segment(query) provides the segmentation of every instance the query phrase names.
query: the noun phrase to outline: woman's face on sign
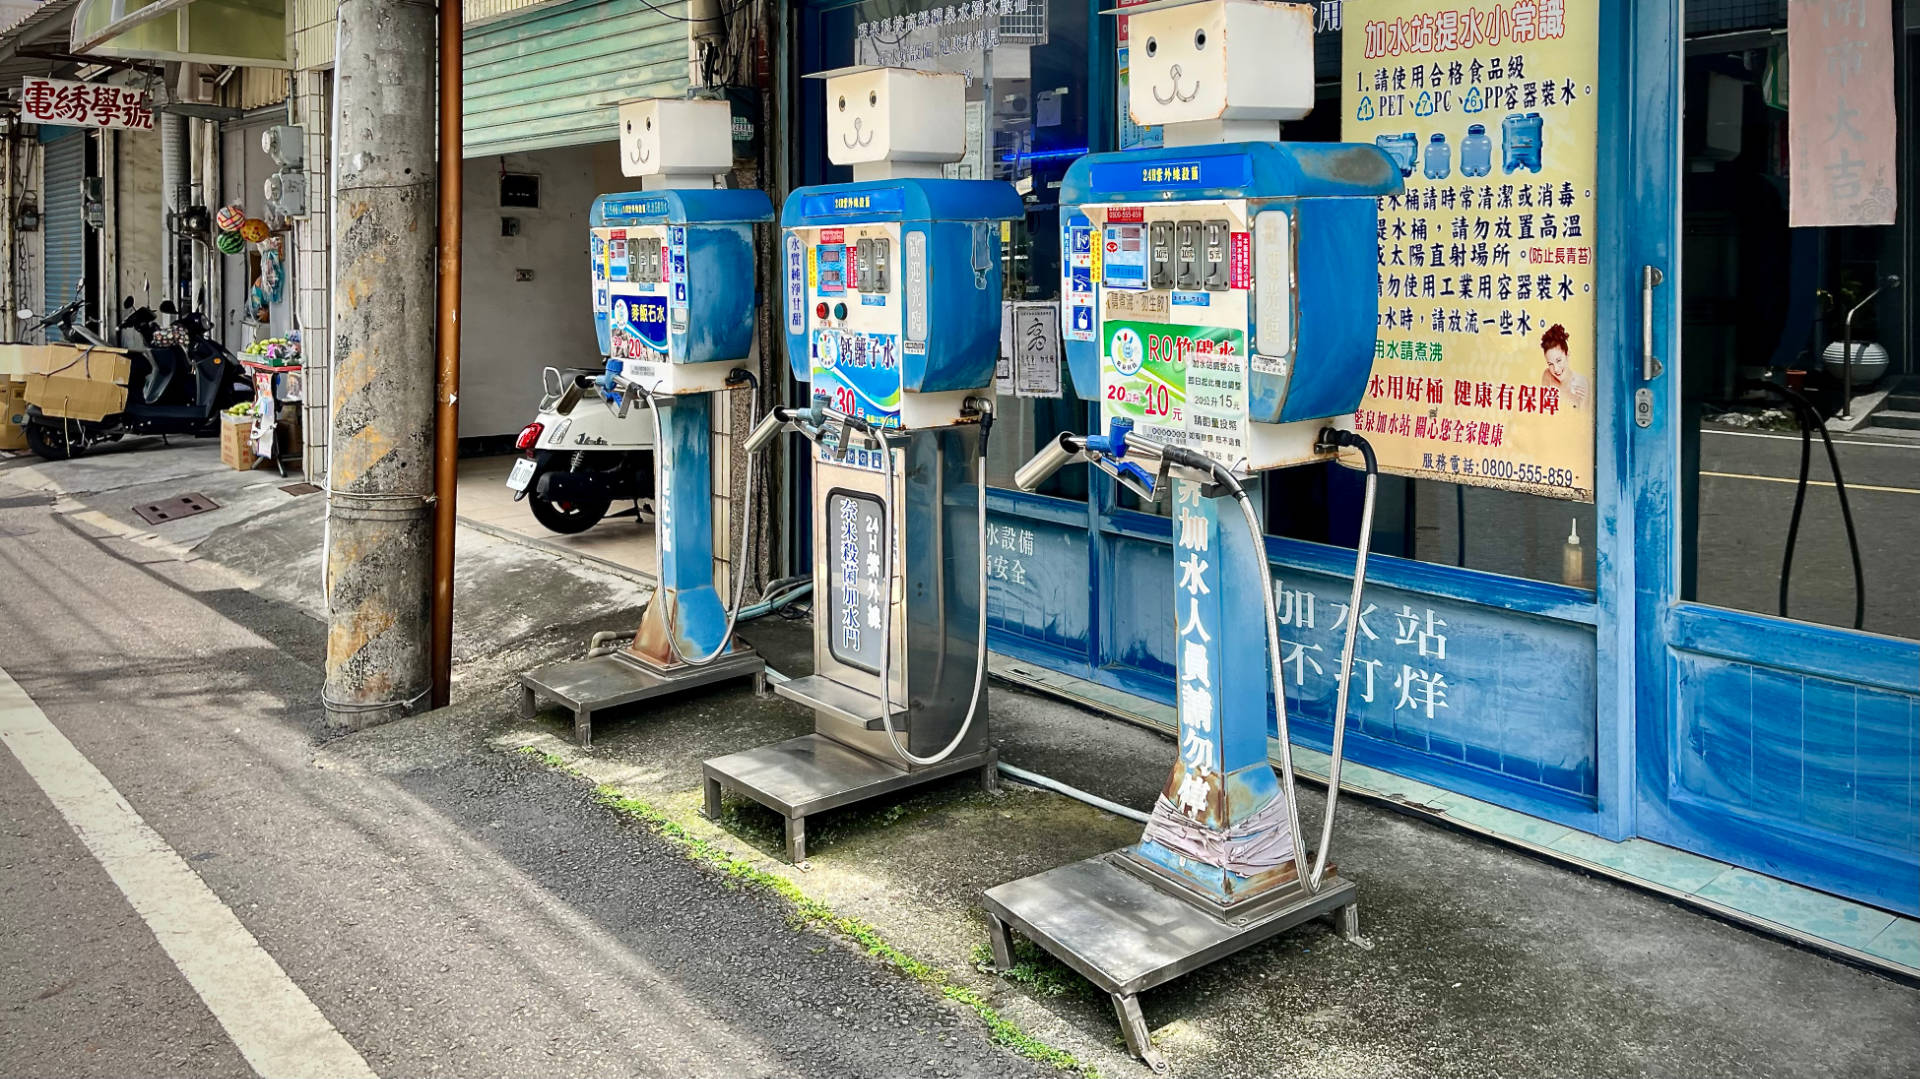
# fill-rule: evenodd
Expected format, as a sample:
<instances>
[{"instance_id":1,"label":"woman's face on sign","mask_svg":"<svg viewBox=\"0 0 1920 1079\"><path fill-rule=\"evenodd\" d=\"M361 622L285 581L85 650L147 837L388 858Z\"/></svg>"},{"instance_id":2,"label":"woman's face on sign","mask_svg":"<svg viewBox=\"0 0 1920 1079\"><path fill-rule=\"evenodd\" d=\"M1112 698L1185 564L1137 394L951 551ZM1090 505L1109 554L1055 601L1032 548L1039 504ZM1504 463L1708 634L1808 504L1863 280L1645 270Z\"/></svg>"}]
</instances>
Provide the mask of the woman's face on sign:
<instances>
[{"instance_id":1,"label":"woman's face on sign","mask_svg":"<svg viewBox=\"0 0 1920 1079\"><path fill-rule=\"evenodd\" d=\"M1565 349L1557 346L1545 350L1545 358L1548 370L1556 381L1564 381L1569 371L1569 358Z\"/></svg>"}]
</instances>

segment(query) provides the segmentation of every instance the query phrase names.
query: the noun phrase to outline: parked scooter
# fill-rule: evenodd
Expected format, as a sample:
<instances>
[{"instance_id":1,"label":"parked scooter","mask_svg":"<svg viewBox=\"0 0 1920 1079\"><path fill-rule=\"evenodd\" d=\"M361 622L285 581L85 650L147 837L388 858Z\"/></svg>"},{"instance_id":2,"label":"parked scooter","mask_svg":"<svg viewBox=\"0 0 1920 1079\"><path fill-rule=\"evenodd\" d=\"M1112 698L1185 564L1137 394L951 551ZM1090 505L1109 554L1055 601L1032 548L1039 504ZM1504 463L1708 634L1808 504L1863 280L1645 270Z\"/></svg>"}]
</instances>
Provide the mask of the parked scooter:
<instances>
[{"instance_id":1,"label":"parked scooter","mask_svg":"<svg viewBox=\"0 0 1920 1079\"><path fill-rule=\"evenodd\" d=\"M45 413L52 403L27 399L25 435L30 450L45 460L62 460L77 456L94 443L117 440L128 434L186 434L200 436L218 434L219 414L231 405L252 399L253 387L230 350L211 337L205 315L193 310L173 318L170 326L162 327L158 315L175 316L172 301L163 301L157 311L126 298L123 316L113 332L118 345L103 339L84 323L85 300L78 298L29 326L28 332L54 325L64 340L82 351L91 347L117 347L126 351L130 373L119 407L94 420ZM31 311L21 311L21 318L32 318Z\"/></svg>"},{"instance_id":2,"label":"parked scooter","mask_svg":"<svg viewBox=\"0 0 1920 1079\"><path fill-rule=\"evenodd\" d=\"M633 508L612 515L651 519L654 489L653 428L648 418L637 410L647 407L643 401L632 401L625 410L600 384L601 369L543 369L543 395L536 418L521 431L515 447L524 453L507 478L507 486L516 492L515 500L527 499L535 517L547 529L560 534L580 534L603 519L614 501L633 501Z\"/></svg>"}]
</instances>

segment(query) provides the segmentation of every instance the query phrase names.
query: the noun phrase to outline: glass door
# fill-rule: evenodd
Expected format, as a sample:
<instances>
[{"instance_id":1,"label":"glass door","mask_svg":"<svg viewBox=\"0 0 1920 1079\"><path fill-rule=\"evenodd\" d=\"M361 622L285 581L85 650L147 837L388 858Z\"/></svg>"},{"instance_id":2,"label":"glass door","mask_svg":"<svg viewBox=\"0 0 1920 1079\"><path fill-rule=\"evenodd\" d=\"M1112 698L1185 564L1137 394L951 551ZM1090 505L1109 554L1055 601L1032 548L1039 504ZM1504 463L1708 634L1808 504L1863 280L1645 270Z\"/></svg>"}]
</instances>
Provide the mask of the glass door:
<instances>
[{"instance_id":1,"label":"glass door","mask_svg":"<svg viewBox=\"0 0 1920 1079\"><path fill-rule=\"evenodd\" d=\"M1633 448L1639 519L1638 833L1670 844L1911 915L1920 901L1920 591L1914 534L1920 523L1920 433L1905 425L1915 374L1910 298L1888 280L1912 262L1912 36L1892 0L1809 6L1815 25L1789 27L1791 5L1715 5L1640 16L1639 84L1648 112L1644 175L1672 178L1670 194L1651 191L1637 245L1648 354L1634 389L1644 405ZM1880 155L1853 152L1846 129L1884 119L1899 103ZM1832 56L1864 56L1855 88L1828 82ZM1884 205L1870 205L1875 158L1895 180ZM1789 96L1784 78L1790 47L1797 79ZM1843 7L1860 17L1841 26L1827 18ZM1812 204L1827 193L1842 197L1837 210ZM1884 103L1856 93L1877 83ZM1826 224L1835 218L1890 224Z\"/></svg>"}]
</instances>

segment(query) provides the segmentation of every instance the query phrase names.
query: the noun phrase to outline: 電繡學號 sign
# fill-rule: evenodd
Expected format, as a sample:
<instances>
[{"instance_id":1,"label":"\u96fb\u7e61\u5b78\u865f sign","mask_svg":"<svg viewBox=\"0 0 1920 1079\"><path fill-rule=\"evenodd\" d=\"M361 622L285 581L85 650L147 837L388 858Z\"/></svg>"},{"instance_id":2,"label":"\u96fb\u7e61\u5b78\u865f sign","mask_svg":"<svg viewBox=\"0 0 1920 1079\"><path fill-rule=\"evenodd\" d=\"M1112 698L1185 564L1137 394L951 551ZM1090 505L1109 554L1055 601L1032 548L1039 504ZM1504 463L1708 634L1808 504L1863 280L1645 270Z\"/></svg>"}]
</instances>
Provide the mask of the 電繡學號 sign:
<instances>
[{"instance_id":1,"label":"\u96fb\u7e61\u5b78\u865f sign","mask_svg":"<svg viewBox=\"0 0 1920 1079\"><path fill-rule=\"evenodd\" d=\"M29 76L24 79L21 93L22 121L28 123L114 129L150 131L154 129L151 94L144 90L112 85L85 83Z\"/></svg>"}]
</instances>

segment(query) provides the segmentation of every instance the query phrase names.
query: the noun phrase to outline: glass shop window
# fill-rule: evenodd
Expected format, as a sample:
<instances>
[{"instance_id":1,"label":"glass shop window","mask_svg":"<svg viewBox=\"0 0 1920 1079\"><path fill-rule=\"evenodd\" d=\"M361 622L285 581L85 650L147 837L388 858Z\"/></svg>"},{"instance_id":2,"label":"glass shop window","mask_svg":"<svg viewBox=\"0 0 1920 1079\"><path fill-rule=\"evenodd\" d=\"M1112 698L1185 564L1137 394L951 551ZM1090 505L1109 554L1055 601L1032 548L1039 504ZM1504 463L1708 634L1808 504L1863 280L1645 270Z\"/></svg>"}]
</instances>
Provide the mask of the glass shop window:
<instances>
[{"instance_id":1,"label":"glass shop window","mask_svg":"<svg viewBox=\"0 0 1920 1079\"><path fill-rule=\"evenodd\" d=\"M1001 0L950 5L923 0L866 0L811 12L803 69L810 73L855 64L880 64L963 74L967 79L966 156L944 169L950 178L1002 180L1013 184L1025 202L1025 219L1009 223L1002 231L1004 301L1009 304L1059 302L1058 182L1069 165L1089 149L1090 88L1085 58L1091 41L1089 4L1037 0ZM1047 379L1030 382L1025 393L1000 392L988 463L991 483L1011 488L1011 475L1044 441L1064 430L1082 430L1088 414L1087 404L1075 395L1062 363L1056 396L1045 396ZM850 170L828 164L823 146L810 146L804 136L796 149L806 184L850 180ZM825 96L818 80L801 80L802 131L819 131L824 125ZM1067 469L1056 475L1040 493L1082 501L1087 497L1085 469ZM1001 389L1009 389L1013 372L1007 371Z\"/></svg>"},{"instance_id":2,"label":"glass shop window","mask_svg":"<svg viewBox=\"0 0 1920 1079\"><path fill-rule=\"evenodd\" d=\"M1863 74L1837 90L1798 79L1786 93L1786 7L1724 11L1707 23L1689 8L1682 197L1679 518L1682 597L1727 608L1920 640L1920 604L1914 603L1920 561L1920 356L1916 352L1914 204L1920 190L1912 164L1915 143L1914 74L1920 67L1920 26L1914 6L1891 3L1836 46L1859 56ZM1856 86L1888 91L1894 114L1851 97ZM1795 226L1795 195L1823 222ZM1820 141L1796 147L1796 132Z\"/></svg>"}]
</instances>

